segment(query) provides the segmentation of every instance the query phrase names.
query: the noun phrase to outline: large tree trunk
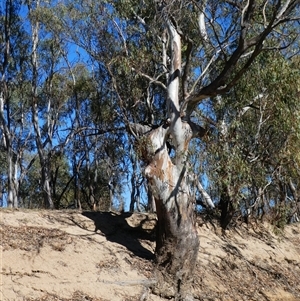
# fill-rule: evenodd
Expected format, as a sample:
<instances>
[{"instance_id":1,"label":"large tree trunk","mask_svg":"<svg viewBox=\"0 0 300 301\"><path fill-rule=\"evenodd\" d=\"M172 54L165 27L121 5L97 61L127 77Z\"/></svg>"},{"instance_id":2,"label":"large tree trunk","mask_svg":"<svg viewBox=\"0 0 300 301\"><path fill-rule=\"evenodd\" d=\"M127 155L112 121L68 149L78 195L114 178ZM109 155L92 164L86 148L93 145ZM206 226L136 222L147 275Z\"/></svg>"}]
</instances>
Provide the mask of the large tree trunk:
<instances>
[{"instance_id":1,"label":"large tree trunk","mask_svg":"<svg viewBox=\"0 0 300 301\"><path fill-rule=\"evenodd\" d=\"M192 300L191 289L190 285L192 280L199 247L199 241L195 224L194 212L195 208L195 201L191 196L189 185L189 178L186 166L186 159L189 143L194 134L195 127L190 122L182 120L179 102L179 81L181 66L181 42L180 37L173 23L167 22L171 48L171 63L168 84L168 111L169 117L165 124L149 132L141 142L142 153L147 165L145 169L145 175L148 179L151 190L156 202L156 210L158 219L157 228L156 252L157 272L157 283L153 290L157 294L167 297L175 297L175 300ZM167 139L172 140L176 153L175 158L170 158L166 144Z\"/></svg>"},{"instance_id":2,"label":"large tree trunk","mask_svg":"<svg viewBox=\"0 0 300 301\"><path fill-rule=\"evenodd\" d=\"M178 300L187 300L190 290L190 285L193 278L193 272L196 262L199 246L199 241L195 225L195 200L191 198L187 172L184 164L173 165L165 144L165 137L169 131L162 126L150 133L147 137L147 157L149 163L145 169L145 174L148 179L150 186L156 202L156 210L158 219L157 228L156 250L157 272L157 284L153 292L166 297L174 297Z\"/></svg>"},{"instance_id":3,"label":"large tree trunk","mask_svg":"<svg viewBox=\"0 0 300 301\"><path fill-rule=\"evenodd\" d=\"M150 186L156 202L156 210L158 219L157 228L156 250L157 272L157 284L153 292L166 297L174 297L178 300L187 300L190 290L190 285L193 278L193 273L196 262L199 246L199 241L195 225L195 200L191 199L187 172L184 164L177 165L173 164L167 150L164 137L169 131L161 127L148 134L147 145L149 163L145 170L145 174L148 179Z\"/></svg>"}]
</instances>

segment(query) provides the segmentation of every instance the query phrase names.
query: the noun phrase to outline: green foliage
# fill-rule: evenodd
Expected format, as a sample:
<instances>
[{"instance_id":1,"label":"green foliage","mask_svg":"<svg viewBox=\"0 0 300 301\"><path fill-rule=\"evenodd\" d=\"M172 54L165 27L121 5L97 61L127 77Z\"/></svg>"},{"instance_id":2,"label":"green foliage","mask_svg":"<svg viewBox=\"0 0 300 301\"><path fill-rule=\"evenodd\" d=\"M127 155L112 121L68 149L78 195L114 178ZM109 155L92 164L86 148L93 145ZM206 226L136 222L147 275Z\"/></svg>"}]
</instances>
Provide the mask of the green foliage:
<instances>
[{"instance_id":1,"label":"green foliage","mask_svg":"<svg viewBox=\"0 0 300 301\"><path fill-rule=\"evenodd\" d=\"M170 15L182 38L182 76L186 70L186 89L196 93L218 77L239 43L241 13L237 6L225 1L208 1L203 9L200 3L172 0L163 6L156 5L151 1L126 0L114 1L65 0L61 1L41 1L38 8L35 1L28 1L30 13L21 1L14 1L10 18L9 55L6 63L5 52L0 52L2 83L7 89L0 129L1 139L0 150L1 182L6 189L7 180L6 169L8 149L4 133L5 126L9 124L9 131L16 175L20 183L19 197L23 207L41 207L43 203L42 171L47 169L51 188L51 195L57 208L66 207L79 200L85 208L91 208L94 202L101 200L104 209L109 209L111 200L108 183L112 183L116 199L121 199L124 183L130 172L128 124L132 122L157 126L167 117L167 75L171 57L169 39L165 24L165 17ZM245 215L248 208L255 217L276 212L278 227L290 220L300 189L300 109L299 105L300 61L295 54L297 43L292 43L298 31L292 23L282 24L268 36L263 47L284 47L290 43L292 48L281 51L265 51L254 61L245 74L227 94L204 100L196 109L192 116L193 122L210 129L209 134L200 141L192 142L189 153L190 169L199 175L216 203L222 203L222 198L229 200L231 213ZM273 3L258 1L257 6L265 5L265 10L257 9L250 21L246 39L256 36L264 27L264 23L272 18L274 8ZM34 71L32 57L32 41L30 23L39 21L37 57L37 99L33 99ZM153 156L145 136L135 144L138 158L149 159ZM252 51L245 53L235 69L231 69L224 82L232 80L245 65ZM200 36L197 19L199 14L204 8L208 41ZM36 100L41 138L39 150L36 129L32 129L32 116ZM7 40L5 26L6 16L1 11L0 34L0 44L4 45ZM183 101L183 76L180 81L180 101ZM285 39L278 44L280 33L285 34ZM162 58L164 46L166 50L166 63ZM23 7L22 15L19 9Z\"/></svg>"},{"instance_id":2,"label":"green foliage","mask_svg":"<svg viewBox=\"0 0 300 301\"><path fill-rule=\"evenodd\" d=\"M52 153L50 157L50 184L52 188L52 195L55 206L56 209L63 208L73 203L72 190L71 192L70 188L65 191L65 188L71 176L69 171L67 158L59 152L57 153ZM31 168L28 172L26 176L21 183L20 188L19 196L21 201L20 206L26 208L43 208L44 205L43 188L41 185L41 176L40 171L41 169L39 160L35 160ZM26 160L31 160L33 159L32 155L28 155Z\"/></svg>"},{"instance_id":3,"label":"green foliage","mask_svg":"<svg viewBox=\"0 0 300 301\"><path fill-rule=\"evenodd\" d=\"M279 210L274 216L274 221L278 222L280 227L289 221L288 210L285 205L279 205L283 202L289 202L287 198L292 198L294 203L298 201L291 194L288 182L292 181L299 190L298 156L300 144L299 135L299 117L300 107L298 99L300 75L299 67L295 61L289 61L278 53L264 53L249 69L245 77L241 79L233 91L214 107L217 120L219 126L208 139L206 152L208 153L205 172L209 175L209 182L211 187L222 187L226 186L233 206L244 215L247 208L251 208L251 214L258 218L264 213L273 211L270 203L275 202L275 210ZM283 193L282 202L277 201L279 197L278 190ZM222 134L222 123L226 130ZM259 189L263 190L263 194L259 195Z\"/></svg>"}]
</instances>

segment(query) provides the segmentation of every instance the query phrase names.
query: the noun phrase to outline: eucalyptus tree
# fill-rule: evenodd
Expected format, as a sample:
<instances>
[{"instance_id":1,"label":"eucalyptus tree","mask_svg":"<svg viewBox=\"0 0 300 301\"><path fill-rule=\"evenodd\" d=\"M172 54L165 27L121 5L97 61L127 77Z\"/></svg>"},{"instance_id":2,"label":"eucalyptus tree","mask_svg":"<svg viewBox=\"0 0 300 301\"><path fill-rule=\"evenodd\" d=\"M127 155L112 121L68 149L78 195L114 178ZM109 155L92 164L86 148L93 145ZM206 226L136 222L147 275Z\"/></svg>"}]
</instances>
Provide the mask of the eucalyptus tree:
<instances>
[{"instance_id":1,"label":"eucalyptus tree","mask_svg":"<svg viewBox=\"0 0 300 301\"><path fill-rule=\"evenodd\" d=\"M0 131L1 139L0 145L2 154L5 153L6 163L1 167L7 169L3 175L4 181L8 184L4 185L7 192L7 205L10 207L18 207L19 188L26 172L30 166L23 165L24 153L32 148L32 133L30 128L31 124L28 118L30 107L27 97L30 86L28 80L27 75L29 68L28 60L29 60L29 47L30 38L26 32L22 18L20 15L21 5L21 1L3 1L0 8L1 26L1 34L0 38L1 44L1 50L0 54L1 62L0 71L1 75L0 88Z\"/></svg>"},{"instance_id":2,"label":"eucalyptus tree","mask_svg":"<svg viewBox=\"0 0 300 301\"><path fill-rule=\"evenodd\" d=\"M73 202L74 198L72 188L70 184L73 178L69 167L68 157L61 152L53 152L50 161L50 181L51 193L53 200L55 209L68 208ZM41 176L40 172L41 170L40 161L36 159L32 159L37 157L36 153L27 153L24 157L24 162L32 162L30 169L29 168L24 176L19 188L19 206L25 208L31 209L36 208L44 208L44 192L40 188Z\"/></svg>"},{"instance_id":3,"label":"eucalyptus tree","mask_svg":"<svg viewBox=\"0 0 300 301\"><path fill-rule=\"evenodd\" d=\"M35 138L35 149L38 155L41 178L41 187L44 197L44 206L47 208L54 208L53 187L55 184L51 175L51 162L56 155L62 153L64 148L68 142L70 137L74 135L73 129L69 129L68 135L60 135L58 131L62 131L62 126L65 126L64 119L69 109L66 104L68 100L73 94L73 88L70 84L72 80L67 47L61 38L61 33L58 29L57 22L52 22L49 16L49 12L52 4L47 1L37 0L39 1L26 1L29 32L31 37L30 74L29 72L31 87L30 99L31 111L31 115Z\"/></svg>"},{"instance_id":4,"label":"eucalyptus tree","mask_svg":"<svg viewBox=\"0 0 300 301\"><path fill-rule=\"evenodd\" d=\"M295 160L298 146L297 135L299 128L298 116L299 112L298 97L299 68L293 59L289 59L278 52L265 52L255 61L244 76L229 94L222 97L222 102L218 101L213 104L213 109L209 120L212 129L209 136L205 140L205 156L202 161L211 188L216 188L214 197L218 199L221 212L221 224L225 229L231 221L233 217L245 219L250 217L272 219L276 214L276 204L281 203L280 207L289 207L292 203L295 209L297 201L292 197L282 196L282 201L278 203L278 198L282 193L290 191L289 180L296 184L291 187L297 188L297 177ZM226 187L227 194L223 192ZM247 84L251 81L252 85Z\"/></svg>"},{"instance_id":5,"label":"eucalyptus tree","mask_svg":"<svg viewBox=\"0 0 300 301\"><path fill-rule=\"evenodd\" d=\"M1 8L2 29L1 42L3 50L3 54L1 58L1 82L0 107L1 129L1 136L5 139L1 139L2 145L7 151L8 175L8 189L9 191L8 202L10 206L17 204L17 201L15 185L13 185L13 174L12 141L10 129L10 115L9 104L8 85L8 81L7 77L9 64L9 58L11 50L10 48L10 44L13 19L15 12L12 1L7 1ZM5 114L4 104L6 104L8 108L6 117Z\"/></svg>"},{"instance_id":6,"label":"eucalyptus tree","mask_svg":"<svg viewBox=\"0 0 300 301\"><path fill-rule=\"evenodd\" d=\"M69 133L66 138L62 143L65 147L65 151L69 154L71 163L73 167L73 185L75 199L78 207L90 208L106 210L110 210L112 201L116 195L120 200L121 188L120 181L122 173L120 160L121 148L117 148L116 145L122 144L122 130L120 135L114 125L115 116L111 112L113 109L109 102L102 94L108 91L103 91L105 84L101 79L98 80L97 74L92 74L82 62L75 65L71 68L72 80L68 85L73 91L71 96L67 102L67 106L71 109L67 115L69 127L68 126Z\"/></svg>"},{"instance_id":7,"label":"eucalyptus tree","mask_svg":"<svg viewBox=\"0 0 300 301\"><path fill-rule=\"evenodd\" d=\"M140 2L124 1L96 3L89 1L66 1L63 7L73 19L64 22L71 38L90 54L107 83L107 96L112 104L118 104L112 113L121 119L129 134L136 138L136 150L144 164L144 173L149 182L155 199L158 220L157 225L156 257L157 265L157 282L152 291L167 297L175 297L175 300L192 300L190 287L197 258L199 243L194 215L195 201L189 185L198 180L198 187L202 187L188 161L190 140L203 138L207 132L206 120L203 116L203 105L208 98L213 103L222 102L224 97L238 82L260 53L269 50L279 50L287 47L293 43L299 34L292 25L299 21L299 1L276 2L238 1L204 1L200 3L191 1L173 1ZM224 192L227 204L231 203L227 196L231 193L224 182Z\"/></svg>"},{"instance_id":8,"label":"eucalyptus tree","mask_svg":"<svg viewBox=\"0 0 300 301\"><path fill-rule=\"evenodd\" d=\"M5 149L7 160L7 180L8 206L18 207L19 189L28 171L37 157L33 156L31 161L24 160L25 153L26 154L35 152L34 141L34 132L32 129L32 123L38 129L40 125L37 118L38 114L37 111L32 109L36 103L38 94L41 90L41 79L46 80L47 73L42 73L39 65L37 52L40 45L39 41L38 22L35 22L30 1L26 1L26 5L21 1L4 1L1 5L1 44L2 49L1 54L1 75L0 108L1 136L1 147ZM53 120L48 114L48 121ZM37 136L39 137L40 133L36 129ZM44 58L44 62L49 58ZM43 93L47 93L45 88ZM36 2L38 7L39 1ZM44 48L41 52L45 52Z\"/></svg>"},{"instance_id":9,"label":"eucalyptus tree","mask_svg":"<svg viewBox=\"0 0 300 301\"><path fill-rule=\"evenodd\" d=\"M51 194L50 182L49 167L49 162L47 162L47 156L45 148L49 141L50 143L52 138L47 135L47 139L43 140L43 134L40 127L39 109L40 103L41 98L39 94L39 81L42 75L39 73L40 69L39 45L40 43L40 23L38 18L37 13L40 8L40 0L36 1L28 1L28 14L30 22L31 30L31 65L32 69L31 76L31 96L32 118L33 125L35 133L35 137L36 145L38 151L41 168L41 181L42 189L44 196L44 203L45 207L54 208L53 200ZM50 74L50 79L52 76ZM50 132L52 130L49 128Z\"/></svg>"},{"instance_id":10,"label":"eucalyptus tree","mask_svg":"<svg viewBox=\"0 0 300 301\"><path fill-rule=\"evenodd\" d=\"M251 104L244 111L245 115L244 126L246 133L245 137L249 137L243 143L247 158L251 165L250 171L252 182L249 186L254 194L253 201L246 205L254 215L269 213L269 219L280 227L293 219L299 211L298 205L299 201L297 194L299 187L298 174L299 172L297 155L299 144L299 103L298 99L300 74L299 71L299 62L293 58L289 59L277 53L273 54L269 54L261 56L259 62L250 69L249 76L253 78L254 73L259 73L260 79L254 79L256 82L257 96L253 98Z\"/></svg>"}]
</instances>

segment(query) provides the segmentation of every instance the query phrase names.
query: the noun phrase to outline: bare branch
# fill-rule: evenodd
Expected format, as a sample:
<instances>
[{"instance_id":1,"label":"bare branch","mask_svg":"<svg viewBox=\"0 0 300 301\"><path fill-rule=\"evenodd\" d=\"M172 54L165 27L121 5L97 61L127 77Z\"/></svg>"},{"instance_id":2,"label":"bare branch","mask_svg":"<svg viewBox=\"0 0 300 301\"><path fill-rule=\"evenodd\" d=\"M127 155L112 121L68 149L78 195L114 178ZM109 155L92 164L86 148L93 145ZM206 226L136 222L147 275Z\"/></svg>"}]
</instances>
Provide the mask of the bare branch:
<instances>
[{"instance_id":1,"label":"bare branch","mask_svg":"<svg viewBox=\"0 0 300 301\"><path fill-rule=\"evenodd\" d=\"M162 45L162 63L163 69L166 75L166 82L168 82L169 78L169 72L167 68L167 51L168 45L167 30L165 29L162 34L162 39L161 37Z\"/></svg>"},{"instance_id":2,"label":"bare branch","mask_svg":"<svg viewBox=\"0 0 300 301\"><path fill-rule=\"evenodd\" d=\"M207 132L208 131L199 125L189 120L188 123L192 131L192 136L193 138L197 137L199 138L204 137Z\"/></svg>"},{"instance_id":3,"label":"bare branch","mask_svg":"<svg viewBox=\"0 0 300 301\"><path fill-rule=\"evenodd\" d=\"M265 24L267 24L267 20L265 11L269 0L266 0L266 1L263 7L263 13L264 23L264 27L268 26Z\"/></svg>"},{"instance_id":4,"label":"bare branch","mask_svg":"<svg viewBox=\"0 0 300 301\"><path fill-rule=\"evenodd\" d=\"M131 128L134 133L135 133L136 137L143 135L150 132L153 129L150 126L146 125L144 125L136 123L130 123Z\"/></svg>"},{"instance_id":5,"label":"bare branch","mask_svg":"<svg viewBox=\"0 0 300 301\"><path fill-rule=\"evenodd\" d=\"M256 57L260 54L263 49L263 44L269 34L281 23L286 21L288 17L294 7L299 4L299 0L291 1L293 0L288 0L278 13L280 6L280 1L275 5L272 17L262 32L251 38L246 39L251 20L254 10L254 0L248 0L246 5L242 10L240 35L238 45L235 50L225 64L221 72L211 83L204 87L195 95L191 95L185 102L184 106L187 105L187 115L190 115L196 105L203 99L227 93L236 83L246 71L252 63ZM247 57L249 57L243 65L243 66L238 69L238 61ZM211 59L209 66L213 61ZM253 50L249 51L253 46ZM266 17L264 14L265 20L266 22ZM231 77L233 73L235 75Z\"/></svg>"},{"instance_id":6,"label":"bare branch","mask_svg":"<svg viewBox=\"0 0 300 301\"><path fill-rule=\"evenodd\" d=\"M157 79L163 75L164 74L160 74L157 78L154 78L138 70L133 67L131 67L132 71L135 71L136 73L150 81L150 83L153 83L159 86L165 90L167 90L167 88L162 82Z\"/></svg>"},{"instance_id":7,"label":"bare branch","mask_svg":"<svg viewBox=\"0 0 300 301\"><path fill-rule=\"evenodd\" d=\"M116 27L118 32L121 37L123 42L124 48L126 55L127 56L128 56L128 52L126 42L126 40L121 29L118 24L114 19L113 22Z\"/></svg>"},{"instance_id":8,"label":"bare branch","mask_svg":"<svg viewBox=\"0 0 300 301\"><path fill-rule=\"evenodd\" d=\"M205 42L208 41L208 35L206 30L205 21L205 16L203 12L200 12L198 16L198 23L200 34L202 38Z\"/></svg>"},{"instance_id":9,"label":"bare branch","mask_svg":"<svg viewBox=\"0 0 300 301\"><path fill-rule=\"evenodd\" d=\"M199 180L197 175L193 173L189 175L189 178L192 184L195 185L201 194L202 195L203 203L207 206L213 208L215 208L215 206L211 198L204 188L203 187Z\"/></svg>"},{"instance_id":10,"label":"bare branch","mask_svg":"<svg viewBox=\"0 0 300 301\"><path fill-rule=\"evenodd\" d=\"M206 66L203 70L202 72L198 77L194 83L191 89L188 94L190 95L194 93L194 91L200 80L204 78L208 72L212 64L216 62L217 59L219 54L222 50L222 49L220 49L216 51L216 52L212 57ZM229 46L229 44L228 44L224 46L223 49Z\"/></svg>"},{"instance_id":11,"label":"bare branch","mask_svg":"<svg viewBox=\"0 0 300 301\"><path fill-rule=\"evenodd\" d=\"M205 9L207 4L207 0L202 1L204 2L199 3L195 1L194 0L195 7L196 5L199 10L198 19L198 27L200 35L203 40L203 41L208 42L208 36L206 28L205 19Z\"/></svg>"},{"instance_id":12,"label":"bare branch","mask_svg":"<svg viewBox=\"0 0 300 301\"><path fill-rule=\"evenodd\" d=\"M246 26L246 23L248 23L250 17L251 9L254 3L254 1L248 0L246 6L243 8L241 18L241 26L244 27Z\"/></svg>"},{"instance_id":13,"label":"bare branch","mask_svg":"<svg viewBox=\"0 0 300 301\"><path fill-rule=\"evenodd\" d=\"M286 13L289 6L291 2L291 0L287 0L285 4L280 11L277 16L277 19L281 19L282 16Z\"/></svg>"},{"instance_id":14,"label":"bare branch","mask_svg":"<svg viewBox=\"0 0 300 301\"><path fill-rule=\"evenodd\" d=\"M148 27L144 19L137 14L133 9L132 7L131 9L132 13L133 13L139 22L146 28L148 28Z\"/></svg>"}]
</instances>

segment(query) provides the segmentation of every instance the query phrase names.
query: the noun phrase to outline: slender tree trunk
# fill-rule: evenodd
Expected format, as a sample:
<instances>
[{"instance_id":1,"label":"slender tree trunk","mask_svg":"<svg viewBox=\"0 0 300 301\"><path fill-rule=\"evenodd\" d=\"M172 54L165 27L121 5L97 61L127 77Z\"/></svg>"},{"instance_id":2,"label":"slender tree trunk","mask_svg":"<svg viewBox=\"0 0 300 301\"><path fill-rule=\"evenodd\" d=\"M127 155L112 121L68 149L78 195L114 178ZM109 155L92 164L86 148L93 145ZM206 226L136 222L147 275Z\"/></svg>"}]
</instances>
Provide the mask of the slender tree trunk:
<instances>
[{"instance_id":1,"label":"slender tree trunk","mask_svg":"<svg viewBox=\"0 0 300 301\"><path fill-rule=\"evenodd\" d=\"M113 183L111 178L110 177L108 185L109 191L109 202L108 211L110 212L112 209L113 202L114 192L114 188Z\"/></svg>"},{"instance_id":2,"label":"slender tree trunk","mask_svg":"<svg viewBox=\"0 0 300 301\"><path fill-rule=\"evenodd\" d=\"M131 182L131 186L132 190L131 193L130 212L134 212L134 207L136 203L136 209L139 213L141 211L140 206L140 188L141 184L139 181L138 177L137 158L136 158L132 155L131 159L132 165L132 169Z\"/></svg>"},{"instance_id":3,"label":"slender tree trunk","mask_svg":"<svg viewBox=\"0 0 300 301\"><path fill-rule=\"evenodd\" d=\"M8 197L7 204L9 208L18 208L19 204L18 197L19 188L18 179L18 165L14 157L13 151L11 147L9 146L7 153L8 174Z\"/></svg>"},{"instance_id":4,"label":"slender tree trunk","mask_svg":"<svg viewBox=\"0 0 300 301\"><path fill-rule=\"evenodd\" d=\"M32 52L31 56L32 70L33 75L32 76L32 119L35 132L36 136L36 143L39 155L40 162L41 166L41 174L42 186L44 197L44 206L47 208L54 209L54 204L51 195L50 180L48 160L47 155L44 149L45 143L42 142L42 139L40 129L38 113L38 55L37 51L39 39L39 23L40 22L36 21L31 24L32 34ZM35 4L37 9L39 6L40 0L37 0ZM31 14L32 10L30 5L27 6Z\"/></svg>"},{"instance_id":5,"label":"slender tree trunk","mask_svg":"<svg viewBox=\"0 0 300 301\"><path fill-rule=\"evenodd\" d=\"M225 231L233 218L234 210L233 205L229 194L226 185L223 185L221 189L220 199L220 203L219 205L221 212L220 222L221 226Z\"/></svg>"},{"instance_id":6,"label":"slender tree trunk","mask_svg":"<svg viewBox=\"0 0 300 301\"><path fill-rule=\"evenodd\" d=\"M86 141L85 141L86 167L87 186L88 190L88 201L90 208L94 208L95 201L94 192L94 185L92 177L92 172L90 160L89 154L89 150Z\"/></svg>"},{"instance_id":7,"label":"slender tree trunk","mask_svg":"<svg viewBox=\"0 0 300 301\"><path fill-rule=\"evenodd\" d=\"M80 191L80 187L81 183L80 182L79 171L82 164L82 159L78 162L76 162L76 157L74 154L73 159L73 168L74 186L74 194L75 204L75 208L81 210L81 202L80 197L81 199Z\"/></svg>"},{"instance_id":8,"label":"slender tree trunk","mask_svg":"<svg viewBox=\"0 0 300 301\"><path fill-rule=\"evenodd\" d=\"M131 197L130 208L130 212L134 212L134 206L136 202L136 197L137 181L136 177L137 171L137 159L135 156L135 155L131 149L130 151L130 158L132 165L131 185Z\"/></svg>"},{"instance_id":9,"label":"slender tree trunk","mask_svg":"<svg viewBox=\"0 0 300 301\"><path fill-rule=\"evenodd\" d=\"M10 46L12 20L14 11L13 4L13 0L7 0L4 5L5 13L3 21L4 23L4 41L2 41L3 59L1 63L0 97L0 129L2 130L3 144L6 151L7 161L7 182L8 198L7 203L8 207L18 207L18 190L17 180L15 171L16 171L17 164L15 164L13 146L13 135L11 131L11 118L10 99L8 89L7 76L9 64L9 60L11 51L11 44ZM4 108L6 104L6 115L5 117Z\"/></svg>"},{"instance_id":10,"label":"slender tree trunk","mask_svg":"<svg viewBox=\"0 0 300 301\"><path fill-rule=\"evenodd\" d=\"M3 207L4 206L3 195L3 183L1 178L0 181L0 207Z\"/></svg>"},{"instance_id":11,"label":"slender tree trunk","mask_svg":"<svg viewBox=\"0 0 300 301\"><path fill-rule=\"evenodd\" d=\"M11 130L10 123L10 112L9 99L6 99L7 109L6 107L7 112L5 120L4 113L4 99L3 94L8 94L6 93L1 93L0 98L0 116L1 126L3 133L3 144L6 150L7 168L7 185L8 195L7 206L10 208L14 207L17 208L18 206L18 176L17 169L18 171L17 156L12 147L13 143ZM7 92L6 85L2 84L5 86L5 91Z\"/></svg>"},{"instance_id":12,"label":"slender tree trunk","mask_svg":"<svg viewBox=\"0 0 300 301\"><path fill-rule=\"evenodd\" d=\"M289 179L288 185L293 197L293 201L294 201L292 205L292 211L290 215L289 220L290 223L295 222L299 222L299 216L298 216L300 212L300 201L299 197L298 192L293 182L292 183L292 179Z\"/></svg>"}]
</instances>

